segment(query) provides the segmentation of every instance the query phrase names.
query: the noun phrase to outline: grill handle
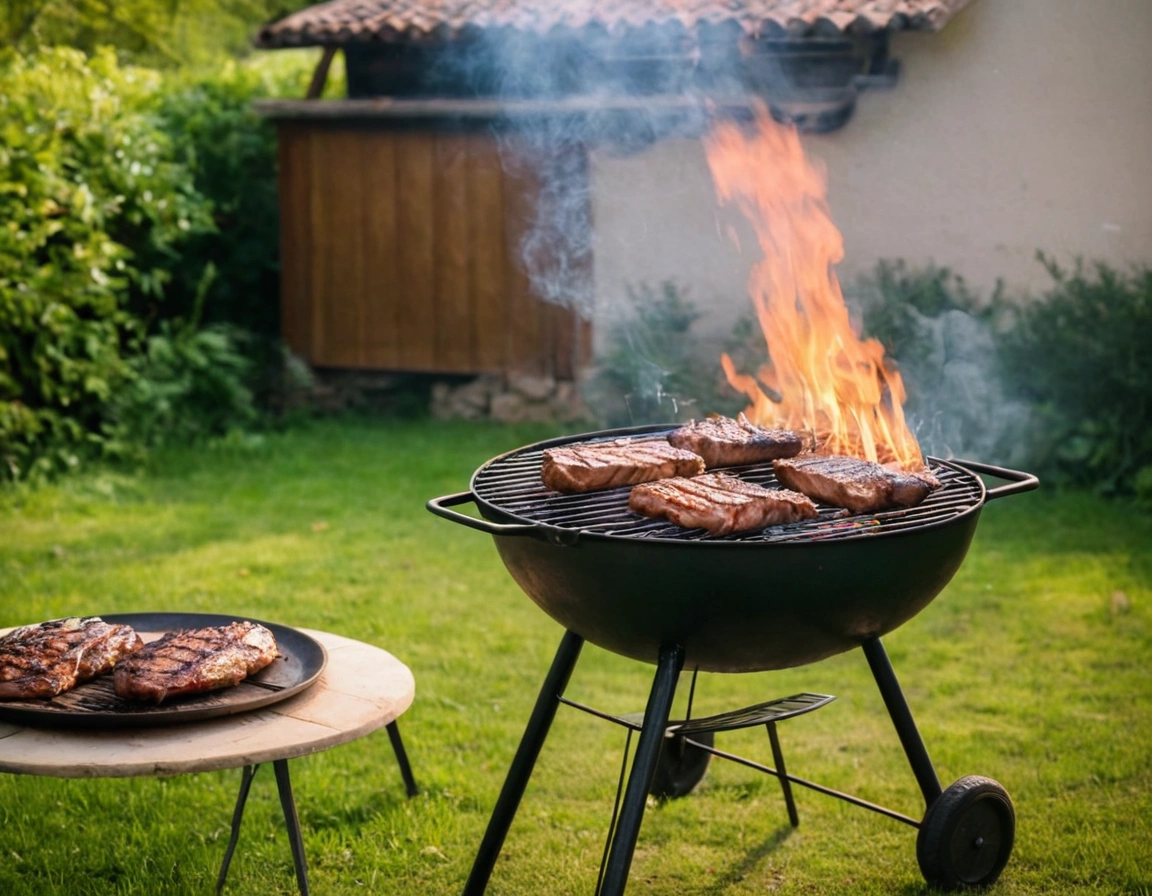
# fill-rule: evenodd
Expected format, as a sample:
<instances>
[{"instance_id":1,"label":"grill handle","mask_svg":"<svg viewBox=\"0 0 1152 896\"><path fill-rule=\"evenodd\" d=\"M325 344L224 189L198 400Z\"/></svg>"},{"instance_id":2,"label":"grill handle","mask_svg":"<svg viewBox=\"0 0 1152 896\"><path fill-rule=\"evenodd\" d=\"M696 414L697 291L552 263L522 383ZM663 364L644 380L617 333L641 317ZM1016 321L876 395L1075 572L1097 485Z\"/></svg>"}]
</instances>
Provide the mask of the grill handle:
<instances>
[{"instance_id":1,"label":"grill handle","mask_svg":"<svg viewBox=\"0 0 1152 896\"><path fill-rule=\"evenodd\" d=\"M1039 485L1039 480L1035 475L977 462L964 460L954 460L951 462L973 473L987 475L995 478L1008 480L1010 484L990 489L986 492L986 502L999 498L1036 489Z\"/></svg>"},{"instance_id":2,"label":"grill handle","mask_svg":"<svg viewBox=\"0 0 1152 896\"><path fill-rule=\"evenodd\" d=\"M475 495L471 492L463 492L431 499L427 503L426 508L434 514L443 518L494 536L515 536L524 535L539 538L560 546L570 546L578 540L579 532L541 524L500 524L454 511L448 508L468 503L476 503Z\"/></svg>"}]
</instances>

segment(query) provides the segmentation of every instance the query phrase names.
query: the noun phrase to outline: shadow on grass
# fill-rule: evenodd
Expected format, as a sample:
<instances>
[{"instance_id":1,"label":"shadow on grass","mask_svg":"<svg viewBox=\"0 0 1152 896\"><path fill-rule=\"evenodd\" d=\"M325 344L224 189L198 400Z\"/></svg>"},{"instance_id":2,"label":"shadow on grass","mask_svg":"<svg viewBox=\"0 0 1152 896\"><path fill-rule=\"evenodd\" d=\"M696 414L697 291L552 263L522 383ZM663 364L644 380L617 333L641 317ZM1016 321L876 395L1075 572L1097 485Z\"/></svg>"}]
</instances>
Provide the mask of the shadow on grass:
<instances>
[{"instance_id":1,"label":"shadow on grass","mask_svg":"<svg viewBox=\"0 0 1152 896\"><path fill-rule=\"evenodd\" d=\"M758 845L747 851L741 859L727 869L716 874L711 885L700 893L722 893L744 880L763 860L787 840L795 829L789 824L783 824Z\"/></svg>"},{"instance_id":2,"label":"shadow on grass","mask_svg":"<svg viewBox=\"0 0 1152 896\"><path fill-rule=\"evenodd\" d=\"M375 820L402 812L405 805L411 802L416 803L425 793L421 793L411 799L407 797L401 783L394 792L379 792L352 804L348 804L332 809L328 808L301 813L302 824L309 830L316 832L327 830L343 831L352 830L363 830L371 826Z\"/></svg>"}]
</instances>

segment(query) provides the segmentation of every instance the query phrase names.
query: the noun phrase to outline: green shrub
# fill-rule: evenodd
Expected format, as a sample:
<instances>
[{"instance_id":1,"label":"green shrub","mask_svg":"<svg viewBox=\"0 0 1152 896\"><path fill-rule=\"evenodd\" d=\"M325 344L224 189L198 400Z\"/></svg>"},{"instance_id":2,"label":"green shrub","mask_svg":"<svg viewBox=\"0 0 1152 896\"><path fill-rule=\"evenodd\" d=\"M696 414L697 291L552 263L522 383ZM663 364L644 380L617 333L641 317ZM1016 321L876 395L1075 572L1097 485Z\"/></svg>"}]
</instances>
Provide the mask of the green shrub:
<instances>
[{"instance_id":1,"label":"green shrub","mask_svg":"<svg viewBox=\"0 0 1152 896\"><path fill-rule=\"evenodd\" d=\"M172 141L177 157L193 175L196 190L209 201L214 227L189 239L171 264L173 276L164 314L188 317L198 281L207 263L212 262L218 272L203 310L206 323L226 322L260 334L275 335L279 328L279 296L277 147L274 127L252 109L254 99L286 92L301 95L305 88L297 82L309 74L302 68L226 64L211 73L179 73L168 76L158 106L159 122Z\"/></svg>"},{"instance_id":2,"label":"green shrub","mask_svg":"<svg viewBox=\"0 0 1152 896\"><path fill-rule=\"evenodd\" d=\"M252 389L267 393L283 353L278 341L278 235L276 147L274 130L251 107L259 96L302 95L317 56L291 53L216 66L211 72L180 70L163 74L119 65L110 50L88 58L76 50L56 49L25 57L0 53L0 478L21 478L71 468L86 453L132 454L170 432L189 439L252 422ZM339 66L326 93L339 88Z\"/></svg>"},{"instance_id":3,"label":"green shrub","mask_svg":"<svg viewBox=\"0 0 1152 896\"><path fill-rule=\"evenodd\" d=\"M1003 363L1017 392L1037 407L1038 419L1028 436L1032 454L1041 469L1063 481L1095 487L1105 493L1131 494L1152 491L1152 365L1147 362L1152 339L1152 268L1141 266L1124 273L1100 262L1090 265L1078 262L1070 272L1042 254L1040 260L1054 280L1054 286L1037 301L1021 303L1003 340Z\"/></svg>"},{"instance_id":4,"label":"green shrub","mask_svg":"<svg viewBox=\"0 0 1152 896\"><path fill-rule=\"evenodd\" d=\"M713 412L734 413L746 404L742 397L718 381L722 376L716 354L702 358L699 343L691 329L701 314L677 284L665 280L657 290L648 284L627 288L628 300L621 314L607 325L605 350L596 358L595 374L585 388L587 404L607 425L617 426L674 421Z\"/></svg>"},{"instance_id":5,"label":"green shrub","mask_svg":"<svg viewBox=\"0 0 1152 896\"><path fill-rule=\"evenodd\" d=\"M244 332L227 324L200 325L205 296L216 273L210 265L200 283L190 319L164 319L144 341L143 350L129 361L134 377L111 398L110 407L109 445L119 453L132 455L143 449L166 444L189 444L224 434L255 419L252 393L246 384L253 364L246 352L248 338Z\"/></svg>"},{"instance_id":6,"label":"green shrub","mask_svg":"<svg viewBox=\"0 0 1152 896\"><path fill-rule=\"evenodd\" d=\"M114 3L85 0L5 0L0 18L0 46L14 46L28 53L42 46L70 46L90 53L103 46L114 46L123 59L152 66L169 66L214 62L224 55L251 52L251 35L259 25L304 5L296 0L123 0Z\"/></svg>"},{"instance_id":7,"label":"green shrub","mask_svg":"<svg viewBox=\"0 0 1152 896\"><path fill-rule=\"evenodd\" d=\"M906 392L904 413L925 454L941 457L963 457L1006 465L1027 463L1021 435L1032 413L1027 405L1006 393L998 364L997 344L999 332L1007 313L1007 299L1000 284L985 298L947 268L931 265L916 269L899 260L881 260L871 274L860 278L846 292L860 314L863 334L879 339L885 348L887 359L899 370Z\"/></svg>"},{"instance_id":8,"label":"green shrub","mask_svg":"<svg viewBox=\"0 0 1152 896\"><path fill-rule=\"evenodd\" d=\"M150 113L159 81L152 73L119 67L110 51L89 59L74 50L54 49L26 60L9 53L0 57L0 397L0 458L5 476L16 478L73 466L85 451L99 448L108 398L133 376L126 358L141 337L139 322L129 312L129 297L160 300L169 276L162 262L175 256L182 241L211 227L206 202L195 192L189 171L173 159L171 144Z\"/></svg>"},{"instance_id":9,"label":"green shrub","mask_svg":"<svg viewBox=\"0 0 1152 896\"><path fill-rule=\"evenodd\" d=\"M929 264L922 268L911 268L902 260L881 259L870 274L862 277L851 287L851 296L862 306L864 333L880 340L887 352L903 365L915 365L930 360L932 350L923 337L924 319L935 319L955 310L983 323L991 323L1001 310L1003 302L1003 289L999 284L990 299L984 299L971 289L963 278L947 268Z\"/></svg>"}]
</instances>

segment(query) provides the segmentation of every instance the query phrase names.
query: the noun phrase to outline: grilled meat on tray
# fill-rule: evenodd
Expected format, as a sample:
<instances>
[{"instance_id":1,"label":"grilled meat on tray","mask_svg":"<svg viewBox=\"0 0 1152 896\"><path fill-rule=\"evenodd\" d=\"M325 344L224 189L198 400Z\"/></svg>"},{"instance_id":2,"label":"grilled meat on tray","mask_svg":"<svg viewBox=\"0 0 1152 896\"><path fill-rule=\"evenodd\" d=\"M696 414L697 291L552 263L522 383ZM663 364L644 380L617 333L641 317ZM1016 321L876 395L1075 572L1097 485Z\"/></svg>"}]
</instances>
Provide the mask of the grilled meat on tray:
<instances>
[{"instance_id":1,"label":"grilled meat on tray","mask_svg":"<svg viewBox=\"0 0 1152 896\"><path fill-rule=\"evenodd\" d=\"M631 490L628 507L635 512L650 517L665 518L684 528L702 528L714 535L726 535L817 517L817 509L810 499L793 491L766 488L730 475L711 473L689 478L674 478L638 485Z\"/></svg>"},{"instance_id":2,"label":"grilled meat on tray","mask_svg":"<svg viewBox=\"0 0 1152 896\"><path fill-rule=\"evenodd\" d=\"M614 441L563 446L544 450L541 474L544 485L553 490L566 493L584 492L678 476L695 476L705 471L704 460L692 452L671 446L665 439L645 440L619 439Z\"/></svg>"},{"instance_id":3,"label":"grilled meat on tray","mask_svg":"<svg viewBox=\"0 0 1152 896\"><path fill-rule=\"evenodd\" d=\"M737 419L720 416L690 422L673 432L667 439L671 445L692 451L703 458L708 468L757 463L769 460L792 457L800 453L804 444L799 434L785 430L767 430L753 424L741 413Z\"/></svg>"},{"instance_id":4,"label":"grilled meat on tray","mask_svg":"<svg viewBox=\"0 0 1152 896\"><path fill-rule=\"evenodd\" d=\"M169 698L201 693L235 685L264 668L280 655L273 634L265 627L249 621L237 621L225 626L170 632L118 663L114 671L114 690L122 698L158 704Z\"/></svg>"},{"instance_id":5,"label":"grilled meat on tray","mask_svg":"<svg viewBox=\"0 0 1152 896\"><path fill-rule=\"evenodd\" d=\"M824 503L846 508L854 513L868 513L888 509L915 506L924 500L932 490L940 486L939 481L929 472L913 474L892 471L874 462L842 456L807 455L802 457L774 461L775 476L780 483Z\"/></svg>"},{"instance_id":6,"label":"grilled meat on tray","mask_svg":"<svg viewBox=\"0 0 1152 896\"><path fill-rule=\"evenodd\" d=\"M54 697L100 674L111 670L118 660L141 647L143 642L130 626L110 623L94 617L69 617L17 628L0 638L0 699L29 699Z\"/></svg>"}]
</instances>

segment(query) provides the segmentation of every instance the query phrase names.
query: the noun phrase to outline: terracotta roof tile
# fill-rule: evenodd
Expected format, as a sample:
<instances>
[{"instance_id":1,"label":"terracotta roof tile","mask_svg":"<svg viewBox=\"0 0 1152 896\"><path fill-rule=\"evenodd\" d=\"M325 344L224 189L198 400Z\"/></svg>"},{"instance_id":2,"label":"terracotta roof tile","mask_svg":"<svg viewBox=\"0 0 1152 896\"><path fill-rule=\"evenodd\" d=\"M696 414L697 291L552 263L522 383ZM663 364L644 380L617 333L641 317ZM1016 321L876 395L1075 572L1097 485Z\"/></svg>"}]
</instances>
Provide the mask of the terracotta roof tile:
<instances>
[{"instance_id":1,"label":"terracotta roof tile","mask_svg":"<svg viewBox=\"0 0 1152 896\"><path fill-rule=\"evenodd\" d=\"M613 33L629 29L677 24L690 31L701 25L735 23L748 34L783 33L791 37L840 31L869 31L878 29L936 31L969 0L331 0L302 10L263 27L254 39L257 46L269 48L342 44L363 41L447 39L473 29L512 29L537 33L594 28Z\"/></svg>"}]
</instances>

